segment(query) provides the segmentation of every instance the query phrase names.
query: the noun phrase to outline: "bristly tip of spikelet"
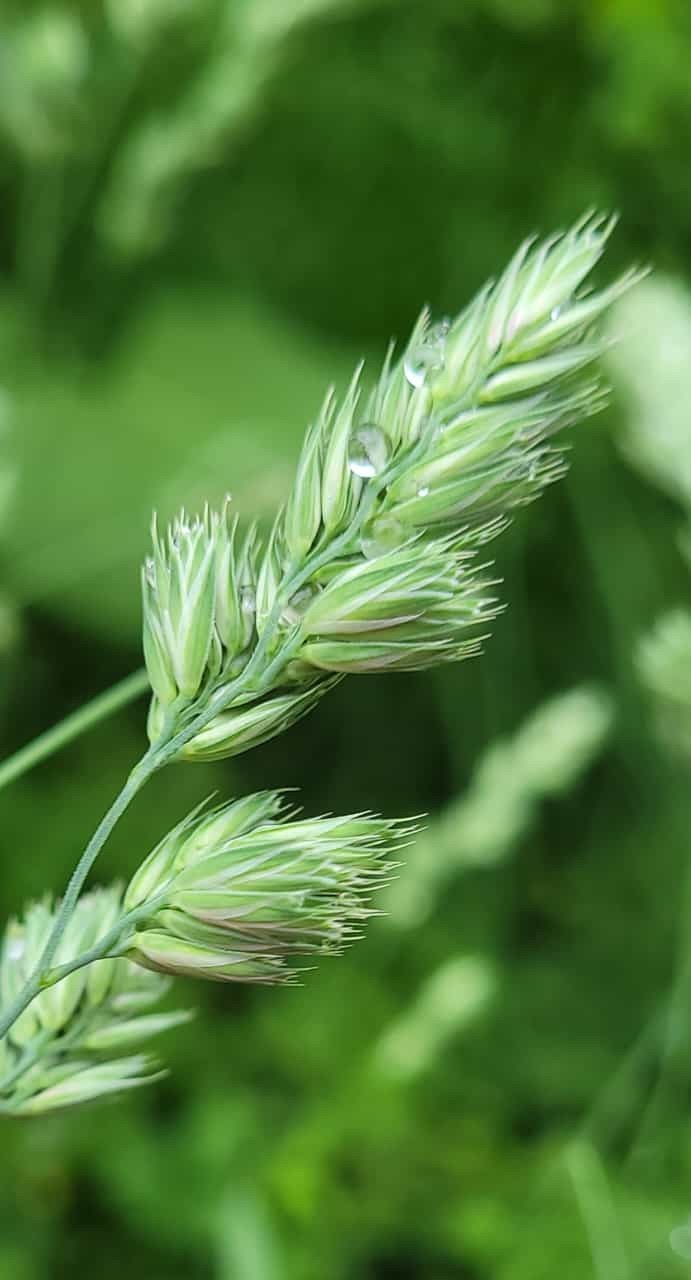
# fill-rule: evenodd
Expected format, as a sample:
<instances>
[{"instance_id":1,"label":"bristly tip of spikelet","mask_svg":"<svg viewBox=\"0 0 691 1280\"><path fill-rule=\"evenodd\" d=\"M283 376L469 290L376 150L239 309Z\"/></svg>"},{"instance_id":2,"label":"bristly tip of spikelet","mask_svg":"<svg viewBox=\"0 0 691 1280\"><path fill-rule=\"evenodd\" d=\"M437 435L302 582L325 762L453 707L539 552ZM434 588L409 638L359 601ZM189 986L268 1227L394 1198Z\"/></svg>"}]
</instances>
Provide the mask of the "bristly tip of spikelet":
<instances>
[{"instance_id":1,"label":"bristly tip of spikelet","mask_svg":"<svg viewBox=\"0 0 691 1280\"><path fill-rule=\"evenodd\" d=\"M283 982L295 976L294 958L338 952L358 935L363 923L375 912L370 895L388 880L395 866L394 856L417 829L415 822L386 819L367 813L341 817L327 816L311 819L299 817L281 792L266 791L207 811L195 811L156 847L129 884L124 906L137 909L142 919L130 941L130 953L140 964L158 971L220 980L268 983Z\"/></svg>"}]
</instances>

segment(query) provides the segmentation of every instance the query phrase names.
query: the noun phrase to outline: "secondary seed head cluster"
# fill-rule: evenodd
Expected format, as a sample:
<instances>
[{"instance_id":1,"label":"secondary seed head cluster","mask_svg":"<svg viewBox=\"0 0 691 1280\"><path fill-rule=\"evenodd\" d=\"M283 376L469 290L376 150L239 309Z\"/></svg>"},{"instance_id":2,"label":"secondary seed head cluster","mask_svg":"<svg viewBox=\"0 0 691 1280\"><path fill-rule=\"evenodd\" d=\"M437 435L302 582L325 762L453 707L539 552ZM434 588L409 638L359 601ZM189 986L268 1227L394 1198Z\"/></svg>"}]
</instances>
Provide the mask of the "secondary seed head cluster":
<instances>
[{"instance_id":1,"label":"secondary seed head cluster","mask_svg":"<svg viewBox=\"0 0 691 1280\"><path fill-rule=\"evenodd\" d=\"M158 1061L148 1053L134 1052L141 1043L189 1018L187 1011L150 1012L151 1006L159 1002L168 985L162 976L150 973L125 958L113 957L71 973L39 994L0 1042L0 1082L11 1082L2 1090L12 1114L29 1115L72 1106L141 1086L160 1074ZM47 899L29 905L23 919L8 922L0 955L0 1007L10 1003L38 961L54 921L54 908ZM57 965L66 965L104 936L122 913L122 894L118 887L94 890L81 898L70 920L55 958ZM18 1071L28 1061L28 1069Z\"/></svg>"},{"instance_id":2,"label":"secondary seed head cluster","mask_svg":"<svg viewBox=\"0 0 691 1280\"><path fill-rule=\"evenodd\" d=\"M391 856L412 831L411 825L370 815L301 819L287 812L283 794L263 791L208 812L196 812L172 831L147 858L127 888L124 906L147 913L129 942L129 950L143 965L165 972L233 981L278 982L295 977L291 962L303 955L340 952L371 914L370 895L392 870Z\"/></svg>"}]
</instances>

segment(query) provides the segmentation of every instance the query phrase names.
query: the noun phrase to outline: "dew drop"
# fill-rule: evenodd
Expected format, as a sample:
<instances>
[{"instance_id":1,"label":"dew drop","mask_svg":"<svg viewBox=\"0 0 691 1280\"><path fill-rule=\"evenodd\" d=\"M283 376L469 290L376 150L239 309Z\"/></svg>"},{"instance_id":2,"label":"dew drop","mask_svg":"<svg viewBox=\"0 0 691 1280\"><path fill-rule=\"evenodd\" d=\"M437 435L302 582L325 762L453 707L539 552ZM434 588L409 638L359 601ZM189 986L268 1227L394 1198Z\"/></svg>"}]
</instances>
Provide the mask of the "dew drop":
<instances>
[{"instance_id":1,"label":"dew drop","mask_svg":"<svg viewBox=\"0 0 691 1280\"><path fill-rule=\"evenodd\" d=\"M431 330L431 335L422 343L408 353L404 360L404 374L409 384L415 388L423 387L428 375L442 371L444 363L443 337Z\"/></svg>"},{"instance_id":2,"label":"dew drop","mask_svg":"<svg viewBox=\"0 0 691 1280\"><path fill-rule=\"evenodd\" d=\"M355 430L351 436L348 457L349 470L355 475L363 479L371 479L382 471L386 465L390 456L391 448L389 439L381 427L373 423L366 423Z\"/></svg>"},{"instance_id":3,"label":"dew drop","mask_svg":"<svg viewBox=\"0 0 691 1280\"><path fill-rule=\"evenodd\" d=\"M562 305L558 305L553 307L550 313L550 319L555 322L560 316L562 312Z\"/></svg>"},{"instance_id":4,"label":"dew drop","mask_svg":"<svg viewBox=\"0 0 691 1280\"><path fill-rule=\"evenodd\" d=\"M417 491L417 495L420 499L428 496L430 491L429 486L421 486Z\"/></svg>"},{"instance_id":5,"label":"dew drop","mask_svg":"<svg viewBox=\"0 0 691 1280\"><path fill-rule=\"evenodd\" d=\"M451 321L449 317L444 317L432 327L428 332L428 337L433 340L441 342L447 337L451 327Z\"/></svg>"},{"instance_id":6,"label":"dew drop","mask_svg":"<svg viewBox=\"0 0 691 1280\"><path fill-rule=\"evenodd\" d=\"M240 588L239 596L240 600L240 606L243 613L255 615L256 607L256 594L253 587L248 586L244 586Z\"/></svg>"},{"instance_id":7,"label":"dew drop","mask_svg":"<svg viewBox=\"0 0 691 1280\"><path fill-rule=\"evenodd\" d=\"M313 601L319 593L319 589L316 585L306 584L295 593L291 598L283 611L283 616L285 620L291 623L298 622L304 615Z\"/></svg>"},{"instance_id":8,"label":"dew drop","mask_svg":"<svg viewBox=\"0 0 691 1280\"><path fill-rule=\"evenodd\" d=\"M361 539L361 549L366 559L374 559L397 548L405 541L406 531L399 521L392 516L384 516L377 518L365 527Z\"/></svg>"},{"instance_id":9,"label":"dew drop","mask_svg":"<svg viewBox=\"0 0 691 1280\"><path fill-rule=\"evenodd\" d=\"M404 373L407 380L413 387L417 388L423 385L430 374L439 372L443 369L445 361L445 344L451 325L449 318L445 318L429 328L422 341L408 352L404 359Z\"/></svg>"},{"instance_id":10,"label":"dew drop","mask_svg":"<svg viewBox=\"0 0 691 1280\"><path fill-rule=\"evenodd\" d=\"M420 362L419 357L419 353L415 352L405 358L404 363L404 374L409 384L415 388L419 388L424 384L427 372L427 368L424 362Z\"/></svg>"}]
</instances>

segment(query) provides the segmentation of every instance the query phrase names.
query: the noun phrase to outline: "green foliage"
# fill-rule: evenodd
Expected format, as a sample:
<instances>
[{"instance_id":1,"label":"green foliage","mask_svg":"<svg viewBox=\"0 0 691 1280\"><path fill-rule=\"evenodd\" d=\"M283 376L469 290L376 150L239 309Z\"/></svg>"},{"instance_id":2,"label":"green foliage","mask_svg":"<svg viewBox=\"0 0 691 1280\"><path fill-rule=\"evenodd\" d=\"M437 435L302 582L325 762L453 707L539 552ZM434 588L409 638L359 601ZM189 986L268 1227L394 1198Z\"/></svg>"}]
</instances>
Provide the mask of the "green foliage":
<instances>
[{"instance_id":1,"label":"green foliage","mask_svg":"<svg viewBox=\"0 0 691 1280\"><path fill-rule=\"evenodd\" d=\"M691 563L689 533L691 526L691 437L687 407L691 381L688 356L691 345L691 297L679 281L647 281L636 300L623 299L616 308L612 326L615 334L627 334L626 345L613 348L609 362L628 404L627 422L620 441L625 455L654 484L678 502L686 517L677 539L688 568ZM652 696L661 735L669 747L687 755L691 741L691 612L678 606L659 617L639 642L636 656L640 678Z\"/></svg>"},{"instance_id":2,"label":"green foliage","mask_svg":"<svg viewBox=\"0 0 691 1280\"><path fill-rule=\"evenodd\" d=\"M609 354L609 362L626 404L627 418L621 441L627 456L651 481L687 507L691 506L691 445L686 408L691 382L688 354L691 337L691 299L682 284L669 279L654 278L644 282L636 295L620 300L611 322L612 336L617 340Z\"/></svg>"},{"instance_id":3,"label":"green foliage","mask_svg":"<svg viewBox=\"0 0 691 1280\"><path fill-rule=\"evenodd\" d=\"M609 699L601 690L583 687L558 696L536 710L509 740L496 742L482 754L467 790L438 817L429 832L421 834L408 854L405 870L390 887L385 904L390 922L397 927L419 927L430 919L446 886L454 877L473 869L491 868L505 858L534 825L541 802L568 791L603 746L611 727L613 710Z\"/></svg>"},{"instance_id":4,"label":"green foliage","mask_svg":"<svg viewBox=\"0 0 691 1280\"><path fill-rule=\"evenodd\" d=\"M216 786L225 795L277 785L300 785L308 812L358 808L431 813L430 853L458 799L462 814L494 757L508 754L532 712L561 690L597 679L617 711L607 748L590 774L530 805L529 826L514 825L506 772L487 795L477 847L495 848L505 810L519 847L445 882L424 925L400 931L381 921L363 944L287 991L204 990L204 1016L166 1040L171 1080L82 1118L66 1114L2 1128L1 1280L35 1280L121 1272L123 1255L133 1280L381 1280L418 1275L427 1280L594 1280L592 1241L606 1239L605 1263L638 1280L681 1280L688 1268L689 1168L688 793L686 765L662 752L634 660L636 641L664 611L688 605L688 571L676 544L681 510L622 463L600 420L580 432L569 479L497 542L497 571L511 604L479 665L343 682L308 720L247 756L156 778L113 842L108 869L127 880L161 833L161 812L181 816ZM289 28L284 4L15 2L4 5L1 21L2 381L10 396L18 471L11 518L2 530L4 591L23 605L22 664L3 658L3 745L7 752L136 664L139 611L132 587L154 506L163 519L231 493L241 513L269 516L286 497L303 429L334 371L340 388L362 349L379 362L391 335L407 333L424 298L442 315L470 295L529 232L569 222L590 204L623 212L613 251L621 264L646 260L688 284L690 51L688 6L635 0L472 0L301 6ZM61 884L84 837L143 743L140 709L116 717L1 795L4 916L41 884ZM414 1012L430 1008L444 1034L422 1070L405 1080L380 1071L377 1047ZM453 1008L457 960L481 964L489 994L455 1030L423 996L435 974L449 972ZM651 401L650 425L675 421L683 445L685 392L675 372ZM635 362L679 342L671 299L648 322ZM618 439L635 420L625 396L617 395ZM675 500L685 465L680 452L666 470ZM231 48L219 33L236 21L245 34Z\"/></svg>"}]
</instances>

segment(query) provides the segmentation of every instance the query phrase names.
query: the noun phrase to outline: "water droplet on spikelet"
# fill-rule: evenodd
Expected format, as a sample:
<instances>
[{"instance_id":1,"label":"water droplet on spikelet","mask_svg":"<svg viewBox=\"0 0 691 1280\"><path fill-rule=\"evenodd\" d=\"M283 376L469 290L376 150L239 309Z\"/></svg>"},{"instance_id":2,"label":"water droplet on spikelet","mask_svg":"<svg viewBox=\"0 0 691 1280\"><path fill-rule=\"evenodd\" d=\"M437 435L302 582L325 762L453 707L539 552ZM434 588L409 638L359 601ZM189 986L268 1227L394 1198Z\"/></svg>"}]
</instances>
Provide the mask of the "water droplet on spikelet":
<instances>
[{"instance_id":1,"label":"water droplet on spikelet","mask_svg":"<svg viewBox=\"0 0 691 1280\"><path fill-rule=\"evenodd\" d=\"M428 332L428 337L437 341L442 341L446 339L451 327L451 321L449 317L444 317L431 327Z\"/></svg>"},{"instance_id":2,"label":"water droplet on spikelet","mask_svg":"<svg viewBox=\"0 0 691 1280\"><path fill-rule=\"evenodd\" d=\"M289 622L294 623L299 621L307 611L310 605L319 593L320 589L316 585L310 584L306 584L293 595L286 606L283 612L283 617Z\"/></svg>"},{"instance_id":3,"label":"water droplet on spikelet","mask_svg":"<svg viewBox=\"0 0 691 1280\"><path fill-rule=\"evenodd\" d=\"M443 319L428 329L422 341L408 352L404 359L404 374L409 384L415 388L421 387L429 375L440 372L444 368L445 358L445 342L451 326L449 319Z\"/></svg>"},{"instance_id":4,"label":"water droplet on spikelet","mask_svg":"<svg viewBox=\"0 0 691 1280\"><path fill-rule=\"evenodd\" d=\"M440 344L426 342L410 352L404 359L404 373L409 384L415 388L422 387L430 374L441 372L444 364L443 351Z\"/></svg>"},{"instance_id":5,"label":"water droplet on spikelet","mask_svg":"<svg viewBox=\"0 0 691 1280\"><path fill-rule=\"evenodd\" d=\"M379 474L385 467L390 457L391 447L389 439L381 427L373 423L367 423L357 428L351 435L348 457L349 470L361 479L370 479Z\"/></svg>"},{"instance_id":6,"label":"water droplet on spikelet","mask_svg":"<svg viewBox=\"0 0 691 1280\"><path fill-rule=\"evenodd\" d=\"M392 516L380 516L364 528L361 540L361 551L367 559L374 559L399 547L406 540L406 531L399 521Z\"/></svg>"}]
</instances>

